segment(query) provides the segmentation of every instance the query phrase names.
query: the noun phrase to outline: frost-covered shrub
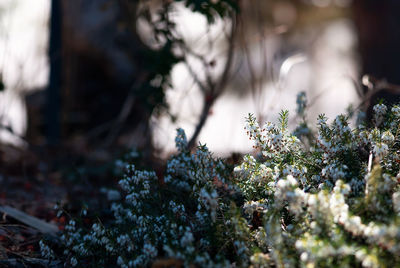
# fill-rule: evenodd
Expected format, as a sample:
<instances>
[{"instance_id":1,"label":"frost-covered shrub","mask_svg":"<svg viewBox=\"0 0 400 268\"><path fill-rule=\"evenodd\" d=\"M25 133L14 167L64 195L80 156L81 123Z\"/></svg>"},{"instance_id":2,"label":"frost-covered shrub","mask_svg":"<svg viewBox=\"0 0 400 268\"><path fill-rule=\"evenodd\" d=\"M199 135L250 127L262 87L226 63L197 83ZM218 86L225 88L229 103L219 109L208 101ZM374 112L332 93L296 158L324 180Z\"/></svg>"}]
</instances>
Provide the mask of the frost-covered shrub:
<instances>
[{"instance_id":1,"label":"frost-covered shrub","mask_svg":"<svg viewBox=\"0 0 400 268\"><path fill-rule=\"evenodd\" d=\"M249 137L254 140L256 155L245 155L242 163L233 170L220 159L215 159L205 146L199 146L196 152L192 154L188 151L185 133L179 129L176 141L178 154L170 159L163 178L158 178L154 172L136 170L133 165L126 164L124 177L120 182L122 200L112 204L113 220L102 223L100 220L87 229L72 219L66 227L62 239L64 249L63 258L71 265L138 267L161 264L207 267L249 267L326 267L398 267L400 263L400 172L399 141L400 107L395 106L390 109L381 104L375 106L374 126L360 125L354 129L350 127L348 115L340 115L329 124L326 116L319 116L316 131L309 129L305 114L306 98L301 94L298 103L301 123L292 134L288 128L288 112L281 112L279 124L267 123L261 127L253 116L249 115L246 125ZM55 253L42 242L43 254L49 258Z\"/></svg>"}]
</instances>

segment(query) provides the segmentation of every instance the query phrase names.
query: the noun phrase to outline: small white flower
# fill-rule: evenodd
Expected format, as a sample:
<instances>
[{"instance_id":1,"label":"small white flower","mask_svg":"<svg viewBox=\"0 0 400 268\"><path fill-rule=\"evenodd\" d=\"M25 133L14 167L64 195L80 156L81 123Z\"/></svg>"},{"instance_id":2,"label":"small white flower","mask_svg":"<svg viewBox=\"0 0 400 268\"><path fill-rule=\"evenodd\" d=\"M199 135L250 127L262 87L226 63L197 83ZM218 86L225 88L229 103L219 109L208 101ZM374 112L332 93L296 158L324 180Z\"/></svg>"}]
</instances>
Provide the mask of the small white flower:
<instances>
[{"instance_id":1,"label":"small white flower","mask_svg":"<svg viewBox=\"0 0 400 268\"><path fill-rule=\"evenodd\" d=\"M390 143L390 142L394 141L394 137L392 133L390 131L386 131L384 132L383 132L381 137L382 141L386 143Z\"/></svg>"},{"instance_id":2,"label":"small white flower","mask_svg":"<svg viewBox=\"0 0 400 268\"><path fill-rule=\"evenodd\" d=\"M387 111L387 107L383 104L378 104L373 107L374 115L375 122L378 127L383 121L385 115Z\"/></svg>"},{"instance_id":3,"label":"small white flower","mask_svg":"<svg viewBox=\"0 0 400 268\"><path fill-rule=\"evenodd\" d=\"M292 175L288 175L287 178L287 179L291 186L296 186L298 185L297 181Z\"/></svg>"},{"instance_id":4,"label":"small white flower","mask_svg":"<svg viewBox=\"0 0 400 268\"><path fill-rule=\"evenodd\" d=\"M373 145L373 151L375 155L381 158L383 158L388 153L389 149L387 144L383 143L377 143Z\"/></svg>"},{"instance_id":5,"label":"small white flower","mask_svg":"<svg viewBox=\"0 0 400 268\"><path fill-rule=\"evenodd\" d=\"M306 262L308 260L309 256L310 255L306 252L303 252L300 257L301 261Z\"/></svg>"},{"instance_id":6,"label":"small white flower","mask_svg":"<svg viewBox=\"0 0 400 268\"><path fill-rule=\"evenodd\" d=\"M120 191L114 190L108 190L107 193L107 197L108 201L113 201L120 200L121 196L119 192Z\"/></svg>"},{"instance_id":7,"label":"small white flower","mask_svg":"<svg viewBox=\"0 0 400 268\"><path fill-rule=\"evenodd\" d=\"M76 258L74 257L73 256L70 260L70 264L74 267L78 264L78 262Z\"/></svg>"},{"instance_id":8,"label":"small white flower","mask_svg":"<svg viewBox=\"0 0 400 268\"><path fill-rule=\"evenodd\" d=\"M182 247L186 247L190 245L194 240L194 238L192 232L189 231L191 230L186 230L186 231L183 237L181 238L180 243Z\"/></svg>"}]
</instances>

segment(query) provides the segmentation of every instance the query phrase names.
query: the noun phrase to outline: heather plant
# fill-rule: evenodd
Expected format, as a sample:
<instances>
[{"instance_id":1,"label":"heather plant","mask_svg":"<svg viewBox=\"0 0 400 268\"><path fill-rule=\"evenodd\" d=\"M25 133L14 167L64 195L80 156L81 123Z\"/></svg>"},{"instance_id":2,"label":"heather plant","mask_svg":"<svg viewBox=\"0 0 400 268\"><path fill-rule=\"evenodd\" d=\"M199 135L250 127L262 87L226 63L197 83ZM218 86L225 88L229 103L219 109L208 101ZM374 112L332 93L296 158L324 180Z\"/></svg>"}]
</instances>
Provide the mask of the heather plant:
<instances>
[{"instance_id":1,"label":"heather plant","mask_svg":"<svg viewBox=\"0 0 400 268\"><path fill-rule=\"evenodd\" d=\"M318 126L315 138L307 148L299 139L287 130L287 112L282 113L280 123L276 125L268 123L261 128L251 114L248 118L246 128L261 156L257 159L249 155L245 157L244 162L236 169L239 186L246 199L244 206L245 210L250 217L254 217L254 209L261 210L264 216L263 226L268 247L267 255L261 255L279 267L306 266L344 266L383 267L400 265L399 183L398 128L400 122L399 107L394 105L389 113L385 105L379 104L374 107L375 116L372 128L367 128L365 124L351 130L347 115L340 115L329 125L325 116L321 115L318 119ZM306 105L300 101L300 107Z\"/></svg>"},{"instance_id":2,"label":"heather plant","mask_svg":"<svg viewBox=\"0 0 400 268\"><path fill-rule=\"evenodd\" d=\"M113 219L103 222L99 219L91 226L80 223L80 219L70 220L62 237L63 257L69 265L137 267L160 264L206 267L326 267L400 267L400 173L399 140L400 106L389 108L382 104L374 106L375 117L372 122L361 123L355 128L350 127L350 115L340 115L331 122L323 115L319 116L315 129L308 128L306 112L307 103L305 94L300 94L298 100L299 125L293 132L289 130L288 122L289 114L283 111L277 124L268 122L261 127L254 116L249 115L245 127L250 138L254 141L255 153L244 156L242 163L233 169L222 160L215 158L203 144L193 154L188 150L185 133L179 129L176 140L178 153L169 160L163 178L158 178L154 172L137 170L131 163L122 163L125 169L124 176L119 182L121 199L111 205ZM44 256L51 258L56 253L41 241Z\"/></svg>"},{"instance_id":3,"label":"heather plant","mask_svg":"<svg viewBox=\"0 0 400 268\"><path fill-rule=\"evenodd\" d=\"M187 266L191 264L210 267L227 266L231 263L235 262L243 266L247 265L252 245L247 222L240 216L240 212L233 200L237 197L236 189L227 179L233 170L220 159L215 159L204 144L200 146L193 155L188 150L186 137L183 130L179 130L175 141L179 154L169 159L163 180L158 178L154 172L137 170L133 164L117 162L119 166L125 165L125 175L119 182L122 199L112 204L113 220L108 222L99 221L88 227L76 224L79 220L70 220L61 239L65 248L63 254L69 265L75 266L90 265L94 267L117 265L121 267L141 267L152 264L157 259L172 259ZM55 253L41 241L44 256L49 257Z\"/></svg>"}]
</instances>

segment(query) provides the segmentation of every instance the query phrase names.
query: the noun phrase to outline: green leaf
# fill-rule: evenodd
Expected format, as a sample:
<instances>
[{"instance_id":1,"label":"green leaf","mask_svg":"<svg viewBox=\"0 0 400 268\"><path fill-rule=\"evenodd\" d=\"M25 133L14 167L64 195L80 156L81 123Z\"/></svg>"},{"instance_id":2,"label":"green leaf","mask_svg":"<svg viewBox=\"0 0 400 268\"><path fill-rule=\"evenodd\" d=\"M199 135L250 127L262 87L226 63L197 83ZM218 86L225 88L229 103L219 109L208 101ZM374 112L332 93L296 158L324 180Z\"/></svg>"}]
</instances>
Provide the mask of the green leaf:
<instances>
[{"instance_id":1,"label":"green leaf","mask_svg":"<svg viewBox=\"0 0 400 268\"><path fill-rule=\"evenodd\" d=\"M284 130L288 127L288 120L289 114L288 110L282 110L279 115L280 115L279 121L280 123L281 129Z\"/></svg>"}]
</instances>

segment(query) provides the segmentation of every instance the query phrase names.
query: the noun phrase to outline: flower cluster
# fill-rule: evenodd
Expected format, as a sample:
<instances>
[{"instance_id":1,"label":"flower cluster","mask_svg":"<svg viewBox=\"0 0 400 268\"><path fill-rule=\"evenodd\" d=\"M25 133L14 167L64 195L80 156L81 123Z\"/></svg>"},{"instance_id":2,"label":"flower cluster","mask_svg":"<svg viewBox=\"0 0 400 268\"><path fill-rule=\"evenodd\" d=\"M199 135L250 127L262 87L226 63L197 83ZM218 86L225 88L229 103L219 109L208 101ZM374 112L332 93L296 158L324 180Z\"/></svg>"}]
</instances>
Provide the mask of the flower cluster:
<instances>
[{"instance_id":1,"label":"flower cluster","mask_svg":"<svg viewBox=\"0 0 400 268\"><path fill-rule=\"evenodd\" d=\"M399 265L400 261L400 191L400 163L398 153L399 148L396 142L399 138L400 108L395 105L389 113L386 106L380 104L375 107L374 124L369 128L364 124L354 129L350 129L349 116L340 115L329 125L326 116L320 115L314 141L305 146L297 146L297 142L292 145L289 150L273 150L270 145L274 136L262 134L269 128L260 129L251 115L248 120L249 133L263 153L260 157L245 156L243 163L235 169L238 179L237 183L246 198L244 208L246 212L263 203L263 224L268 250L253 255L250 261L261 266L275 265L280 266L344 266L383 267ZM290 133L280 126L280 134L290 140ZM271 154L264 154L267 149Z\"/></svg>"},{"instance_id":2,"label":"flower cluster","mask_svg":"<svg viewBox=\"0 0 400 268\"><path fill-rule=\"evenodd\" d=\"M245 155L241 164L233 169L222 160L214 158L205 145L200 145L195 153L188 152L185 132L179 129L176 141L178 153L169 160L163 177L157 177L155 172L137 170L135 165L124 163L125 174L119 183L120 191L109 190L113 219L106 221L99 221L86 228L78 219L69 221L61 238L64 250L62 255L68 265L118 266L123 267L166 266L229 267L330 267L397 267L400 263L400 167L399 145L400 107L396 106L389 109L381 103L374 107L375 115L372 125L362 124L352 130L348 115L340 115L331 122L323 115L319 117L315 133L307 127L305 115L306 96L301 94L298 103L302 126L307 128L307 142L288 130L288 112L281 112L279 124L267 123L261 128L256 119L250 114L245 125L250 138L255 141L255 155ZM54 258L54 252L41 241L42 254L48 258Z\"/></svg>"}]
</instances>

